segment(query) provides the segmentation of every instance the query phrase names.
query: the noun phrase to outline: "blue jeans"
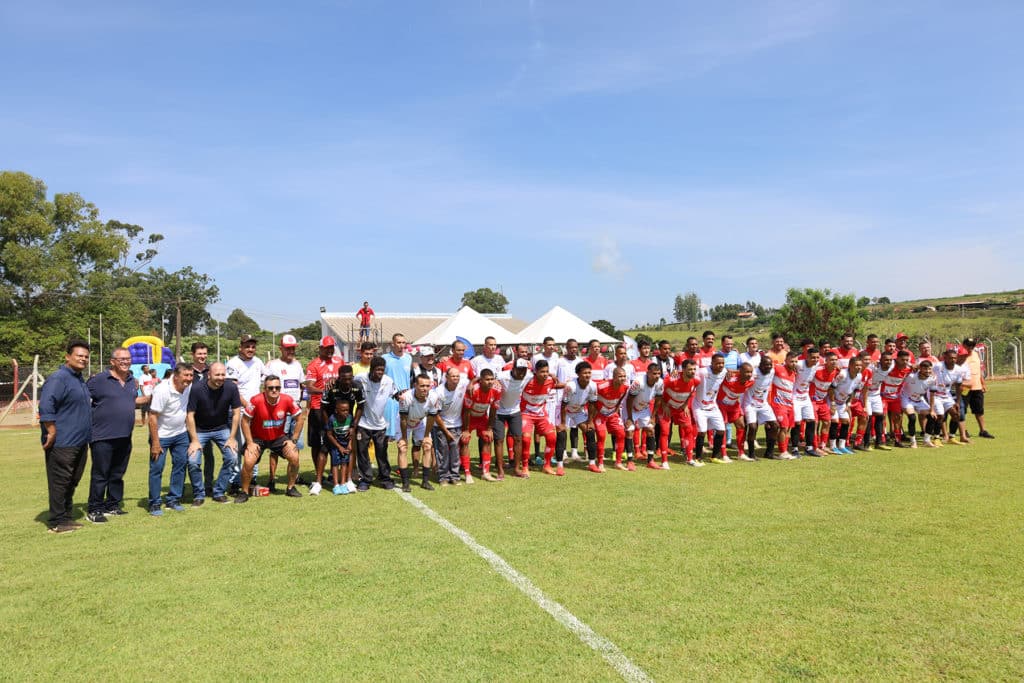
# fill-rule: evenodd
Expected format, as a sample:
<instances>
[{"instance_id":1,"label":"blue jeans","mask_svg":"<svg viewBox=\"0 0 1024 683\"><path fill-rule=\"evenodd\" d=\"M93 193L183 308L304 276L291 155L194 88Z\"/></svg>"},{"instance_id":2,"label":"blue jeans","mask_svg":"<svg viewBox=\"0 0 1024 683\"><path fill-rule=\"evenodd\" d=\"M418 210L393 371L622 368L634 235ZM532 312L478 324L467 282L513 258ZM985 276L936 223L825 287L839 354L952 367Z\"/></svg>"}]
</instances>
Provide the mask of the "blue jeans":
<instances>
[{"instance_id":1,"label":"blue jeans","mask_svg":"<svg viewBox=\"0 0 1024 683\"><path fill-rule=\"evenodd\" d=\"M210 442L214 442L221 451L223 460L221 469L213 488L213 496L224 496L233 478L239 475L240 471L238 455L234 450L226 447L226 443L230 435L230 430L226 428L220 430L210 431L197 431L196 435L201 447ZM190 463L194 459L197 465L202 459L202 450L189 456Z\"/></svg>"},{"instance_id":2,"label":"blue jeans","mask_svg":"<svg viewBox=\"0 0 1024 683\"><path fill-rule=\"evenodd\" d=\"M187 431L174 436L160 439L161 452L157 459L150 461L149 480L149 504L151 509L161 507L161 484L168 451L171 456L171 471L170 484L166 501L168 507L179 503L183 493L186 468L193 488L193 500L199 500L205 497L201 464L201 452L192 459L188 458L188 446L190 441Z\"/></svg>"},{"instance_id":3,"label":"blue jeans","mask_svg":"<svg viewBox=\"0 0 1024 683\"><path fill-rule=\"evenodd\" d=\"M286 415L285 430L286 436L293 433L295 423L298 417L296 416ZM296 441L295 442L296 450L301 451L305 444L303 440L303 432L300 432Z\"/></svg>"}]
</instances>

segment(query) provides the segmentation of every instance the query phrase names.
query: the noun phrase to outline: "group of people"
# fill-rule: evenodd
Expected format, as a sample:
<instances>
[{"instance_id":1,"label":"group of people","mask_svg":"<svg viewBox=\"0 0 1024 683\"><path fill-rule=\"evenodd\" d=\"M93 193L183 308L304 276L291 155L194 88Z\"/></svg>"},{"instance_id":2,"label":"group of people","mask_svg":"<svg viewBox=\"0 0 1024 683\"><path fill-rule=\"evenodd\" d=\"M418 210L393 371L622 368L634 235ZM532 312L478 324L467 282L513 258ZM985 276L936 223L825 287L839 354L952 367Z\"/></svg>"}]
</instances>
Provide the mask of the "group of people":
<instances>
[{"instance_id":1,"label":"group of people","mask_svg":"<svg viewBox=\"0 0 1024 683\"><path fill-rule=\"evenodd\" d=\"M265 363L256 355L257 339L243 334L237 354L224 363L209 363L205 344L192 344L192 364L181 363L149 393L141 393L131 371L128 349L114 349L108 369L86 380L90 346L82 340L69 343L64 365L45 381L39 405L49 488L51 533L68 533L82 526L71 517L72 499L90 451L92 462L87 520L99 524L121 514L136 406L146 406L150 445L149 512L182 511L186 478L191 482L193 508L202 506L208 496L216 503L247 503L253 494L276 492L279 459L286 460L285 496L320 495L325 485L336 495L396 486L389 458L390 443L395 443L399 484L409 492L415 476L423 489L475 483L470 451L475 435L478 455L477 476L487 481L529 477L531 465L552 476L564 476L566 460L586 461L587 471L605 473L606 440L611 435L615 469L633 471L641 461L649 468L666 470L673 455L694 468L704 465L707 445L711 462L731 464L730 445L740 461L754 461L758 429L764 429L764 458L789 459L866 450L916 445L919 425L923 446L969 443L964 414L974 412L981 437L992 438L984 426L984 379L973 339L933 357L929 341L920 342L916 357L905 334L883 342L869 334L864 350L855 348L853 335L844 335L834 349L828 341L803 340L792 350L780 334L765 351L752 336L740 352L729 335L718 345L710 330L676 354L669 342L640 343L632 360L626 345L617 345L610 360L595 339L584 347L571 338L559 349L549 336L538 353L522 343L504 358L493 336L485 339L480 354L466 360L466 344L456 339L448 356L438 360L432 347L420 347L415 361L402 334L394 334L388 351L380 355L373 341L362 341L356 362L343 362L330 335L320 340L317 356L304 368L295 356L297 341L291 334L280 338L280 356ZM304 435L314 464L310 482L298 476ZM255 486L259 464L268 451L268 487ZM166 496L161 485L168 459L172 466ZM214 446L223 460L215 478ZM674 429L680 451L671 449Z\"/></svg>"}]
</instances>

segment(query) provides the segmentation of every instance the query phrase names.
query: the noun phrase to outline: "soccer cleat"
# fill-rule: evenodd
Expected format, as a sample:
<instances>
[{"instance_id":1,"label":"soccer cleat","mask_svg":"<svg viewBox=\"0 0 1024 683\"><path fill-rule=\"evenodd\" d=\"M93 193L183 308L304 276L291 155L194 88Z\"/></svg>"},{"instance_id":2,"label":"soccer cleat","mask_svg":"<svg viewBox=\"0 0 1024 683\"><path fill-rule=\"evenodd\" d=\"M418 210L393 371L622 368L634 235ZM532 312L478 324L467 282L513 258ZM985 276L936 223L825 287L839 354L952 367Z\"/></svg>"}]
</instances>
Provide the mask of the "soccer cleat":
<instances>
[{"instance_id":1,"label":"soccer cleat","mask_svg":"<svg viewBox=\"0 0 1024 683\"><path fill-rule=\"evenodd\" d=\"M309 495L314 496L319 495L322 489L322 486L320 482L314 482L309 488Z\"/></svg>"},{"instance_id":2,"label":"soccer cleat","mask_svg":"<svg viewBox=\"0 0 1024 683\"><path fill-rule=\"evenodd\" d=\"M979 436L983 438L990 439L994 439L995 437L987 431L983 430L979 432Z\"/></svg>"},{"instance_id":3,"label":"soccer cleat","mask_svg":"<svg viewBox=\"0 0 1024 683\"><path fill-rule=\"evenodd\" d=\"M564 468L562 464L559 464L555 472L556 476L564 476L565 472Z\"/></svg>"},{"instance_id":4,"label":"soccer cleat","mask_svg":"<svg viewBox=\"0 0 1024 683\"><path fill-rule=\"evenodd\" d=\"M588 466L588 470L591 472L597 473L601 473L602 472L601 468L597 464L591 463Z\"/></svg>"},{"instance_id":5,"label":"soccer cleat","mask_svg":"<svg viewBox=\"0 0 1024 683\"><path fill-rule=\"evenodd\" d=\"M626 467L627 471L636 471L636 467L633 461L628 461Z\"/></svg>"},{"instance_id":6,"label":"soccer cleat","mask_svg":"<svg viewBox=\"0 0 1024 683\"><path fill-rule=\"evenodd\" d=\"M497 481L496 477L488 471L485 471L481 476L482 479L489 482L493 482ZM550 469L549 467L545 469Z\"/></svg>"},{"instance_id":7,"label":"soccer cleat","mask_svg":"<svg viewBox=\"0 0 1024 683\"><path fill-rule=\"evenodd\" d=\"M435 490L434 486L427 480L422 480L420 486L423 490L431 491Z\"/></svg>"},{"instance_id":8,"label":"soccer cleat","mask_svg":"<svg viewBox=\"0 0 1024 683\"><path fill-rule=\"evenodd\" d=\"M332 493L335 495L347 495L349 492L347 487L343 484L337 484L332 489Z\"/></svg>"},{"instance_id":9,"label":"soccer cleat","mask_svg":"<svg viewBox=\"0 0 1024 683\"><path fill-rule=\"evenodd\" d=\"M549 465L544 465L542 468L542 473L554 476L555 474L555 470Z\"/></svg>"},{"instance_id":10,"label":"soccer cleat","mask_svg":"<svg viewBox=\"0 0 1024 683\"><path fill-rule=\"evenodd\" d=\"M744 453L738 456L739 461L750 462L754 462L755 460L749 456Z\"/></svg>"},{"instance_id":11,"label":"soccer cleat","mask_svg":"<svg viewBox=\"0 0 1024 683\"><path fill-rule=\"evenodd\" d=\"M411 491L411 485L408 481L404 481L402 485L401 490L406 493L410 493Z\"/></svg>"},{"instance_id":12,"label":"soccer cleat","mask_svg":"<svg viewBox=\"0 0 1024 683\"><path fill-rule=\"evenodd\" d=\"M875 450L884 451L891 451L892 447L888 445L883 443L884 444L877 444L874 448Z\"/></svg>"},{"instance_id":13,"label":"soccer cleat","mask_svg":"<svg viewBox=\"0 0 1024 683\"><path fill-rule=\"evenodd\" d=\"M301 492L294 486L287 488L285 495L288 497L302 497Z\"/></svg>"},{"instance_id":14,"label":"soccer cleat","mask_svg":"<svg viewBox=\"0 0 1024 683\"><path fill-rule=\"evenodd\" d=\"M473 478L471 474L467 473L465 476L465 483L468 484L473 484L475 483Z\"/></svg>"},{"instance_id":15,"label":"soccer cleat","mask_svg":"<svg viewBox=\"0 0 1024 683\"><path fill-rule=\"evenodd\" d=\"M105 515L101 512L97 511L98 512L89 512L86 517L90 522L95 523L105 523L108 521Z\"/></svg>"},{"instance_id":16,"label":"soccer cleat","mask_svg":"<svg viewBox=\"0 0 1024 683\"><path fill-rule=\"evenodd\" d=\"M661 465L652 460L649 460L646 466L647 468L652 469L661 469Z\"/></svg>"},{"instance_id":17,"label":"soccer cleat","mask_svg":"<svg viewBox=\"0 0 1024 683\"><path fill-rule=\"evenodd\" d=\"M693 467L703 467L704 465L705 464L701 461L696 459L692 459L687 461L687 465Z\"/></svg>"},{"instance_id":18,"label":"soccer cleat","mask_svg":"<svg viewBox=\"0 0 1024 683\"><path fill-rule=\"evenodd\" d=\"M273 495L277 493L276 486L276 481L272 478L268 483L267 487L269 494Z\"/></svg>"},{"instance_id":19,"label":"soccer cleat","mask_svg":"<svg viewBox=\"0 0 1024 683\"><path fill-rule=\"evenodd\" d=\"M614 464L615 469L623 471L627 471L627 469L625 465L620 461L619 461Z\"/></svg>"},{"instance_id":20,"label":"soccer cleat","mask_svg":"<svg viewBox=\"0 0 1024 683\"><path fill-rule=\"evenodd\" d=\"M667 462L662 462L659 468L659 469L664 470L669 470L670 466L668 462L666 461Z\"/></svg>"},{"instance_id":21,"label":"soccer cleat","mask_svg":"<svg viewBox=\"0 0 1024 683\"><path fill-rule=\"evenodd\" d=\"M733 461L730 456L726 455L728 454L723 454L720 459L724 463L728 464L733 462Z\"/></svg>"}]
</instances>

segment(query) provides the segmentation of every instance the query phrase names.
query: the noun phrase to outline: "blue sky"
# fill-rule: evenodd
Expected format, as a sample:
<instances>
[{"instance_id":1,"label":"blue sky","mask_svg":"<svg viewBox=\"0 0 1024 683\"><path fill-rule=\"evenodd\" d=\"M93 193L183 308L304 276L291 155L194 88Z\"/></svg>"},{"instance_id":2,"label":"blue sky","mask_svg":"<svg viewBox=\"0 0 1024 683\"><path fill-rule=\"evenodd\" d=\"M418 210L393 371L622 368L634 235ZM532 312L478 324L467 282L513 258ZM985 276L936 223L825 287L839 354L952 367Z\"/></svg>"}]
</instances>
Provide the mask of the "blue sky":
<instances>
[{"instance_id":1,"label":"blue sky","mask_svg":"<svg viewBox=\"0 0 1024 683\"><path fill-rule=\"evenodd\" d=\"M0 168L23 170L43 179L52 192L78 191L112 217L165 234L158 265L173 269L189 264L217 279L223 301L211 311L222 320L236 306L278 331L318 318L319 307L351 311L367 298L377 311L455 311L464 290L501 287L515 316L531 321L557 302L588 320L605 317L620 326L671 317L674 294L695 290L706 304L749 300L777 306L789 287L817 287L896 299L1022 288L1024 229L1024 3L666 2L352 2L293 3L2 3L0 33L5 69L0 97Z\"/></svg>"}]
</instances>

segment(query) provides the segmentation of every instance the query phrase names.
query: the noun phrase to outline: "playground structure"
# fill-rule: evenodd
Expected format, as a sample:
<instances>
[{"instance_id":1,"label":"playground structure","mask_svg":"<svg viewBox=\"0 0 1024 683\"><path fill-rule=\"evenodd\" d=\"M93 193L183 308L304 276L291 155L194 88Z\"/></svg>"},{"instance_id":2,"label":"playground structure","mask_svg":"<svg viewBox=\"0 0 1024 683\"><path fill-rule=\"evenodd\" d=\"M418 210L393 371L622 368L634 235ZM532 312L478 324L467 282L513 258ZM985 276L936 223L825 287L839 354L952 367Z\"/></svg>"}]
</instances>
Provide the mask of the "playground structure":
<instances>
[{"instance_id":1,"label":"playground structure","mask_svg":"<svg viewBox=\"0 0 1024 683\"><path fill-rule=\"evenodd\" d=\"M134 336L123 341L121 346L129 350L131 357L131 370L136 379L140 378L142 366L146 365L157 371L157 377L162 378L166 370L175 368L176 362L173 352L169 347L164 346L163 341L155 336Z\"/></svg>"}]
</instances>

